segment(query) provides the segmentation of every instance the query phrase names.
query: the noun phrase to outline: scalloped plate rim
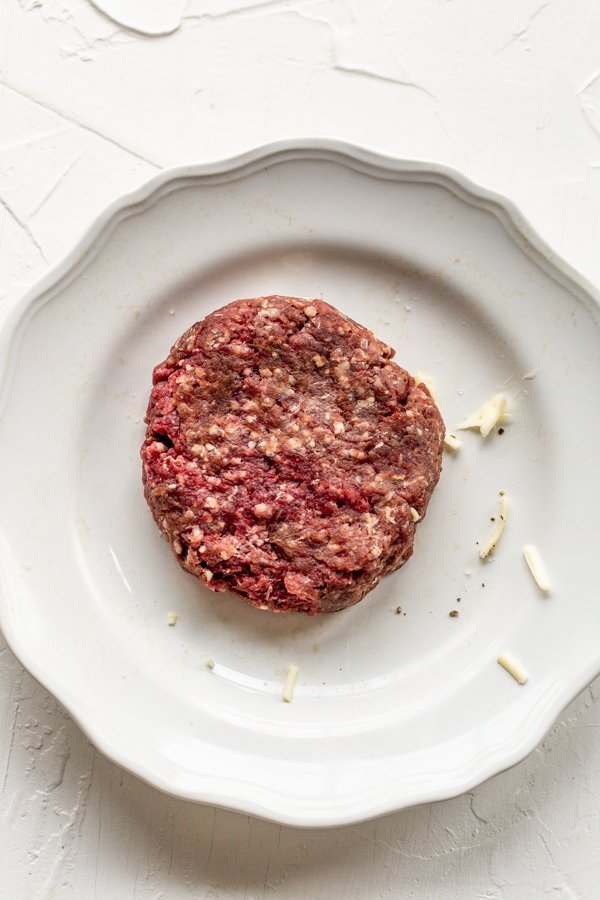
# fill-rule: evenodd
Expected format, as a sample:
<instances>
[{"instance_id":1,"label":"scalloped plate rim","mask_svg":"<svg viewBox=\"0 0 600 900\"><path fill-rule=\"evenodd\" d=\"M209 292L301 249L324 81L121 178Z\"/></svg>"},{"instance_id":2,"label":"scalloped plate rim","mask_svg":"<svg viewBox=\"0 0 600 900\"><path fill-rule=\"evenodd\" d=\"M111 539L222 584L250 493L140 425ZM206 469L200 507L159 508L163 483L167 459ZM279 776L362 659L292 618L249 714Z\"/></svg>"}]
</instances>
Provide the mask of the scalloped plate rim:
<instances>
[{"instance_id":1,"label":"scalloped plate rim","mask_svg":"<svg viewBox=\"0 0 600 900\"><path fill-rule=\"evenodd\" d=\"M566 284L587 300L597 316L600 308L600 291L551 249L513 202L498 192L482 187L451 167L427 161L399 159L362 146L332 139L307 138L273 142L253 148L228 159L166 168L136 189L117 198L91 223L75 246L23 295L10 311L0 329L0 416L11 386L13 358L29 316L49 291L74 274L90 253L97 252L119 221L155 201L178 181L189 180L196 182L244 177L252 172L289 159L314 158L333 161L381 177L404 176L416 181L441 183L463 199L494 212L513 239L528 247L530 258L548 274ZM167 794L198 802L209 803L295 827L333 827L351 824L421 804L455 797L522 761L544 738L562 711L600 672L600 653L582 662L575 678L566 683L528 731L515 734L501 745L504 749L481 765L459 770L453 779L448 772L446 787L434 786L404 802L393 797L373 796L359 810L331 808L326 815L291 810L284 797L265 796L259 800L254 799L255 787L249 783L245 796L238 780L232 780L232 791L216 793L208 789L188 790L173 784L138 758L114 745L108 737L77 711L77 703L64 700L71 692L28 652L26 635L22 635L12 621L4 598L8 587L0 571L0 627L9 646L24 667L62 703L90 741L107 757L131 773Z\"/></svg>"}]
</instances>

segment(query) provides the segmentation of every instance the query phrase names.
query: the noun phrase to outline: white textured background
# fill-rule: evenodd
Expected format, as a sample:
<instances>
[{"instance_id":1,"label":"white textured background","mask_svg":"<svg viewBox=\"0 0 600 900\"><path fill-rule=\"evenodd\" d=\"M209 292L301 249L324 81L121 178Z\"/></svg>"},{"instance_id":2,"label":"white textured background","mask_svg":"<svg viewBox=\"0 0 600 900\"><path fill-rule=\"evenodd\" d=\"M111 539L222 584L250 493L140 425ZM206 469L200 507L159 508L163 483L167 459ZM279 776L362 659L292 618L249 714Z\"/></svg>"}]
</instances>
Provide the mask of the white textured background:
<instances>
[{"instance_id":1,"label":"white textured background","mask_svg":"<svg viewBox=\"0 0 600 900\"><path fill-rule=\"evenodd\" d=\"M67 251L86 225L118 194L134 188L162 167L230 155L270 139L308 135L347 138L392 154L444 162L514 199L549 243L593 281L600 281L600 1L589 0L275 0L0 0L0 317L29 284ZM205 898L378 898L521 900L528 898L596 898L600 896L600 680L569 707L543 745L522 764L458 799L331 831L298 831L165 797L100 757L53 698L28 676L0 640L0 899L17 900L41 897L107 900Z\"/></svg>"}]
</instances>

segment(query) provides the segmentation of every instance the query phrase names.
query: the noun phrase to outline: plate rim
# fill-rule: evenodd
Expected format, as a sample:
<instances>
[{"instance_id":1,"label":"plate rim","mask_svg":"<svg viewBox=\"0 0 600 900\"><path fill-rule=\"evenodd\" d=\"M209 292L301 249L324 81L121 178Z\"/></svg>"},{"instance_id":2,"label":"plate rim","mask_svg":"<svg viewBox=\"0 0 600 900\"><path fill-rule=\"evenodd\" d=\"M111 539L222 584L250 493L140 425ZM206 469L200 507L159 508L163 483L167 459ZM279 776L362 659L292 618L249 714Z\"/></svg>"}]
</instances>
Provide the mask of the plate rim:
<instances>
[{"instance_id":1,"label":"plate rim","mask_svg":"<svg viewBox=\"0 0 600 900\"><path fill-rule=\"evenodd\" d=\"M0 329L0 417L11 387L14 361L20 338L34 309L63 281L75 275L90 253L97 251L120 221L153 203L178 181L191 180L198 184L243 177L281 162L297 159L328 160L376 176L442 184L464 200L494 213L514 240L540 268L586 300L596 317L600 311L600 291L560 256L543 239L513 201L498 192L479 185L454 168L430 161L400 159L357 144L333 139L307 138L275 141L260 145L228 158L169 167L144 182L141 186L116 198L90 223L77 243L13 304ZM282 824L300 827L334 827L352 824L412 806L455 797L520 762L541 742L565 707L600 673L600 652L582 663L575 678L566 683L544 710L544 714L533 718L527 733L513 734L511 743L505 742L482 763L448 773L446 786L434 785L405 801L377 795L360 801L359 808L339 810L332 804L327 811L295 811L284 796L265 791L263 799L256 800L257 786L237 781L235 792L186 789L170 782L131 751L116 745L77 709L67 688L27 650L27 640L11 620L5 580L0 571L0 627L11 650L29 673L61 703L94 746L112 761L163 792L192 801L207 803L255 815Z\"/></svg>"}]
</instances>

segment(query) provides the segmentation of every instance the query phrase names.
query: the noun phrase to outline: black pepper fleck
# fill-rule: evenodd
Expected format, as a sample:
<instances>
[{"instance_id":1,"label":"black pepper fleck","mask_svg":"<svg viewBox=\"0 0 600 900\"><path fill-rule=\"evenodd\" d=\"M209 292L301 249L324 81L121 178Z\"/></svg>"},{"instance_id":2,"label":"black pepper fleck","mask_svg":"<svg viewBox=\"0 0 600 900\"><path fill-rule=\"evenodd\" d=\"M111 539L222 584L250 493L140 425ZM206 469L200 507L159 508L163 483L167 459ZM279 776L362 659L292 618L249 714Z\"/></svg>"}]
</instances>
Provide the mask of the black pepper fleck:
<instances>
[{"instance_id":1,"label":"black pepper fleck","mask_svg":"<svg viewBox=\"0 0 600 900\"><path fill-rule=\"evenodd\" d=\"M498 433L500 435L504 434L505 429L503 428L499 428Z\"/></svg>"}]
</instances>

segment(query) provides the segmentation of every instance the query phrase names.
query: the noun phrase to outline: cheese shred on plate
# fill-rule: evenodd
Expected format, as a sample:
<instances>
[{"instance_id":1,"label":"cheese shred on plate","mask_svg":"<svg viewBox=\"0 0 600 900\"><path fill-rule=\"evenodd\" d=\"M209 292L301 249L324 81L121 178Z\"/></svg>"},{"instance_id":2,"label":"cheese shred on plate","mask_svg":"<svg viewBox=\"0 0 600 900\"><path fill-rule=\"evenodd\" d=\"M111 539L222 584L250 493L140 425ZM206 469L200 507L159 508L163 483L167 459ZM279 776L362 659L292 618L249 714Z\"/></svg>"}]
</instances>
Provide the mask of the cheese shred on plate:
<instances>
[{"instance_id":1,"label":"cheese shred on plate","mask_svg":"<svg viewBox=\"0 0 600 900\"><path fill-rule=\"evenodd\" d=\"M529 676L527 672L523 667L511 654L504 652L498 657L497 662L521 685L525 684L528 680Z\"/></svg>"},{"instance_id":2,"label":"cheese shred on plate","mask_svg":"<svg viewBox=\"0 0 600 900\"><path fill-rule=\"evenodd\" d=\"M417 385L422 384L426 386L431 396L434 401L436 400L434 387L432 379L427 374L420 372L416 372L414 377Z\"/></svg>"},{"instance_id":3,"label":"cheese shred on plate","mask_svg":"<svg viewBox=\"0 0 600 900\"><path fill-rule=\"evenodd\" d=\"M487 437L495 426L495 425L506 421L508 417L506 396L502 394L496 394L489 398L479 409L456 426L458 430L478 429L483 437Z\"/></svg>"},{"instance_id":4,"label":"cheese shred on plate","mask_svg":"<svg viewBox=\"0 0 600 900\"><path fill-rule=\"evenodd\" d=\"M550 584L546 570L536 547L532 545L527 545L523 547L523 554L532 576L538 587L541 591L546 592L550 591Z\"/></svg>"},{"instance_id":5,"label":"cheese shred on plate","mask_svg":"<svg viewBox=\"0 0 600 900\"><path fill-rule=\"evenodd\" d=\"M294 665L290 665L287 675L282 694L282 701L289 703L293 700L294 690L298 674L298 666Z\"/></svg>"},{"instance_id":6,"label":"cheese shred on plate","mask_svg":"<svg viewBox=\"0 0 600 900\"><path fill-rule=\"evenodd\" d=\"M496 527L486 546L480 550L479 555L482 560L488 557L495 549L502 533L505 528L508 508L508 501L504 491L500 491L500 508L499 515L496 521Z\"/></svg>"},{"instance_id":7,"label":"cheese shred on plate","mask_svg":"<svg viewBox=\"0 0 600 900\"><path fill-rule=\"evenodd\" d=\"M462 445L462 443L454 434L447 432L444 438L444 449L451 451L457 451Z\"/></svg>"}]
</instances>

